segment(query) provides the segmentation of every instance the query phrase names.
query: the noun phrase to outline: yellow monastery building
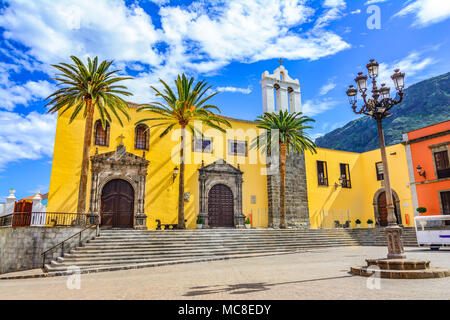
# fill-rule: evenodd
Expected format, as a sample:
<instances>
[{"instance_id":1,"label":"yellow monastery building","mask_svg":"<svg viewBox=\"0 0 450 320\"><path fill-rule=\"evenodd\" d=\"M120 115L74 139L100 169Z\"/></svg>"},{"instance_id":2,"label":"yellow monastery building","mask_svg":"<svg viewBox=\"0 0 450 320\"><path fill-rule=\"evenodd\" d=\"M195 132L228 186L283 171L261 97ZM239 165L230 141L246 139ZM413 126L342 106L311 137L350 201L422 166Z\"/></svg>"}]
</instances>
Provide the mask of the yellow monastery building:
<instances>
[{"instance_id":1,"label":"yellow monastery building","mask_svg":"<svg viewBox=\"0 0 450 320\"><path fill-rule=\"evenodd\" d=\"M87 200L89 212L100 214L103 227L126 227L140 229L157 229L157 219L163 224L175 224L177 220L178 186L178 157L179 131L160 138L161 129L149 129L144 125L135 126L136 121L148 117L143 113L137 113L136 105L130 104L129 114L132 119L122 127L117 122L109 123L104 130L99 120L94 124ZM264 155L250 147L253 139L261 133L254 122L227 118L233 127L224 134L209 128L201 128L205 136L203 140L188 139L185 180L185 220L188 228L196 228L197 216L203 217L205 227L242 227L246 216L251 219L253 228L267 228L273 216L273 225L277 226L279 202L279 182L278 175ZM367 227L369 218L382 227L387 223L380 151L376 150L361 154L318 148L318 154L293 155L289 157L287 167L287 211L288 225L293 227L328 228L347 226L355 227L356 218L362 222L362 227ZM84 125L84 119L80 116L70 125L68 114L58 117L48 203L48 212L76 212L81 166ZM263 111L288 110L301 112L301 95L299 82L290 78L286 69L281 65L272 75L267 72L262 75L263 99ZM411 197L405 149L403 144L388 147L387 151L398 221L405 226L413 225L414 210Z\"/></svg>"}]
</instances>

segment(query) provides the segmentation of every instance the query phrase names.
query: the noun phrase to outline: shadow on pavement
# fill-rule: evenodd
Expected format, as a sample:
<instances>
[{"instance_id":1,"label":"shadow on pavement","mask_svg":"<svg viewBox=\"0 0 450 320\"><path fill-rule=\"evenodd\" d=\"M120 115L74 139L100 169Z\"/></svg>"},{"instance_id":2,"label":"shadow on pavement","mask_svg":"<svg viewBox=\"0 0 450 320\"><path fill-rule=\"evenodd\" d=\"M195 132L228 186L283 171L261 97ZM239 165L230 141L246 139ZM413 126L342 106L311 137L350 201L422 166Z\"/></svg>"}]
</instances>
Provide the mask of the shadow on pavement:
<instances>
[{"instance_id":1,"label":"shadow on pavement","mask_svg":"<svg viewBox=\"0 0 450 320\"><path fill-rule=\"evenodd\" d=\"M276 283L248 283L231 285L221 286L223 285L210 286L192 287L190 291L184 294L184 296L193 296L213 294L221 293L238 294L245 294L257 292L270 290L270 288L276 286L280 285L295 284L311 282L320 281L340 279L354 277L353 275L346 275L348 276L330 277L324 278L303 280L286 282Z\"/></svg>"}]
</instances>

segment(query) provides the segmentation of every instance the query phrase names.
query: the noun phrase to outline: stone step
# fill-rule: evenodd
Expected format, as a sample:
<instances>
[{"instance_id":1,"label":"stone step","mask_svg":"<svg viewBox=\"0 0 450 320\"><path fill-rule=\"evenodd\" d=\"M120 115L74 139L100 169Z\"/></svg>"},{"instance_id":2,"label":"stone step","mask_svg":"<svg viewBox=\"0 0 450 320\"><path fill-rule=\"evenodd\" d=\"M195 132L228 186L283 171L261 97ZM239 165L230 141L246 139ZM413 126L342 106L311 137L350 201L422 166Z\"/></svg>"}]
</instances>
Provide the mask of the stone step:
<instances>
[{"instance_id":1,"label":"stone step","mask_svg":"<svg viewBox=\"0 0 450 320\"><path fill-rule=\"evenodd\" d=\"M268 248L289 247L303 247L307 248L313 246L329 246L350 245L357 246L358 242L353 241L349 242L326 242L310 244L312 243L287 243L268 245L258 245L252 246L237 244L234 246L206 245L202 247L195 247L193 248L188 246L184 247L180 246L167 246L163 247L141 246L131 248L129 247L118 247L116 248L108 246L97 248L86 247L73 249L68 253L72 255L90 254L92 255L100 253L114 252L133 253L145 252L152 253L165 252L167 253L180 251L211 250L221 249L222 250L238 250L243 248L247 250L251 250L261 248Z\"/></svg>"},{"instance_id":2,"label":"stone step","mask_svg":"<svg viewBox=\"0 0 450 320\"><path fill-rule=\"evenodd\" d=\"M194 254L188 253L173 254L165 256L129 256L113 258L111 257L104 258L104 257L84 259L66 260L65 258L61 258L56 261L51 262L51 267L68 266L74 265L78 267L96 265L104 265L147 262L157 262L181 259L191 259L205 257L207 257L237 255L245 255L250 253L244 250L239 252L206 252ZM274 252L274 250L263 249L257 250L250 252L253 254ZM279 248L276 252L294 252L298 250L293 249Z\"/></svg>"},{"instance_id":3,"label":"stone step","mask_svg":"<svg viewBox=\"0 0 450 320\"><path fill-rule=\"evenodd\" d=\"M262 242L250 243L232 242L228 243L222 242L208 243L188 244L184 245L169 243L163 245L142 243L126 244L121 243L115 244L90 245L71 250L70 253L92 251L96 251L108 249L113 250L145 249L162 249L160 250L169 249L210 248L219 247L232 249L239 248L244 246L248 248L256 248L264 246L267 247L277 247L283 245L305 246L305 247L317 245L330 245L330 246L347 244L354 245L358 245L358 242L352 240L348 241L328 241L325 240L321 241L312 242L308 241L287 241L271 243L267 242L261 243Z\"/></svg>"},{"instance_id":4,"label":"stone step","mask_svg":"<svg viewBox=\"0 0 450 320\"><path fill-rule=\"evenodd\" d=\"M72 266L80 267L83 273L109 271L181 263L188 263L198 261L207 261L264 255L285 254L307 250L311 248L318 249L331 247L358 246L362 244L374 246L386 246L386 241L384 229L349 229L317 230L295 229L280 230L262 229L215 229L213 230L175 230L167 231L101 230L100 236L87 242L84 246L72 249L62 257L58 258L45 266L46 272L56 275L63 274ZM405 246L417 246L414 229L404 230L403 239Z\"/></svg>"},{"instance_id":5,"label":"stone step","mask_svg":"<svg viewBox=\"0 0 450 320\"><path fill-rule=\"evenodd\" d=\"M245 258L265 256L274 256L278 255L295 253L301 251L287 252L272 252L268 253L232 255L224 256L205 257L194 259L186 259L155 262L134 263L134 264L127 263L127 264L105 266L87 267L80 267L80 273L94 273L101 272L122 270L144 268L154 267L167 265L182 264L198 262L204 262L222 260L228 260L232 259ZM48 273L52 276L59 276L68 275L72 274L72 271L66 272L71 266L66 266L62 265L57 267L53 267L47 264L44 267L44 271Z\"/></svg>"},{"instance_id":6,"label":"stone step","mask_svg":"<svg viewBox=\"0 0 450 320\"><path fill-rule=\"evenodd\" d=\"M115 251L78 254L67 254L62 258L58 258L58 262L81 261L109 259L113 260L116 259L132 259L136 257L140 258L153 257L157 257L161 259L167 257L185 255L187 256L204 255L227 254L244 253L252 252L250 253L271 251L305 249L312 248L311 246L297 246L293 245L291 246L266 247L254 248L248 248L244 247L231 250L227 248L219 248L200 250L179 250L170 252L158 251L160 252L136 251L125 251L119 252ZM330 245L318 245L313 248L321 247L330 247ZM346 246L354 246L352 243ZM335 245L339 247L343 245Z\"/></svg>"},{"instance_id":7,"label":"stone step","mask_svg":"<svg viewBox=\"0 0 450 320\"><path fill-rule=\"evenodd\" d=\"M139 236L135 235L107 236L101 235L95 239L128 239L132 238L139 239L147 239L163 241L170 240L198 239L247 239L270 238L275 238L273 239L282 238L334 238L339 237L350 238L354 238L354 236L350 234L343 234L339 234L329 235L331 234L318 235L310 234L312 235L302 234L277 234L255 235L231 235L213 236L209 235L201 236L195 234L191 235L180 234L179 236L175 235L166 236L162 237L156 237L149 235L143 235Z\"/></svg>"},{"instance_id":8,"label":"stone step","mask_svg":"<svg viewBox=\"0 0 450 320\"><path fill-rule=\"evenodd\" d=\"M241 243L254 244L278 244L287 242L290 243L299 243L332 242L359 242L352 239L323 239L280 239L276 240L260 239L231 240L225 240L217 239L219 240L199 241L195 240L189 241L169 241L165 242L143 241L132 241L92 242L85 244L85 247L113 246L132 246L136 245L159 246L171 245L176 246L176 245L183 246L201 246L207 244L214 245L243 244Z\"/></svg>"}]
</instances>

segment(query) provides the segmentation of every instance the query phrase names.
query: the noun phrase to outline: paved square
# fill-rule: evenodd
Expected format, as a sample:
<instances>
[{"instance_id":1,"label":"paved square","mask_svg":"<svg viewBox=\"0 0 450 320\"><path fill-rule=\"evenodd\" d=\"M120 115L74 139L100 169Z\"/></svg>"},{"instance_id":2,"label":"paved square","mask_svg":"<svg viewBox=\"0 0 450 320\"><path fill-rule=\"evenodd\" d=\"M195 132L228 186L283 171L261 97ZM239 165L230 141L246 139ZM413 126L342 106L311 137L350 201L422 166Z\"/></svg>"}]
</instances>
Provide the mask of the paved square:
<instances>
[{"instance_id":1,"label":"paved square","mask_svg":"<svg viewBox=\"0 0 450 320\"><path fill-rule=\"evenodd\" d=\"M367 288L367 278L352 276L348 272L351 265L365 265L365 258L376 258L385 256L387 249L382 247L348 247L311 250L301 253L264 257L177 265L143 269L81 275L81 289L67 289L67 277L61 277L0 281L0 299L187 299L280 299L284 300L305 299L450 299L450 278L425 280L400 280L380 279L381 290L371 290ZM422 248L407 248L406 253L410 259L430 259L433 266L450 268L450 249L435 252Z\"/></svg>"}]
</instances>

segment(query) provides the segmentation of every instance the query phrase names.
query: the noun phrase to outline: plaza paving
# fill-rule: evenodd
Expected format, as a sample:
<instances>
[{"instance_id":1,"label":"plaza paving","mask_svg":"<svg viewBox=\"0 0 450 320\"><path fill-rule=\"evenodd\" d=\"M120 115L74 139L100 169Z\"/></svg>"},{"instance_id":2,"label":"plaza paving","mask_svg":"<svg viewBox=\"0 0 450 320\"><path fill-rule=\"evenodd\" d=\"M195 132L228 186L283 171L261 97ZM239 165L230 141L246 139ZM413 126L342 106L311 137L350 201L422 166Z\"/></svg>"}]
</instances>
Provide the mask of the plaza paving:
<instances>
[{"instance_id":1,"label":"plaza paving","mask_svg":"<svg viewBox=\"0 0 450 320\"><path fill-rule=\"evenodd\" d=\"M368 289L367 279L348 274L350 266L363 265L366 258L385 257L386 247L349 247L314 250L310 250L301 253L263 257L176 265L152 268L81 275L81 288L69 290L67 286L67 277L59 277L0 281L0 299L179 299L280 299L284 300L305 299L450 299L450 278L421 280L400 280L380 279L380 289ZM450 248L435 252L422 248L406 248L408 259L430 259L433 266L450 268Z\"/></svg>"}]
</instances>

